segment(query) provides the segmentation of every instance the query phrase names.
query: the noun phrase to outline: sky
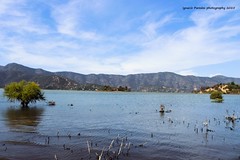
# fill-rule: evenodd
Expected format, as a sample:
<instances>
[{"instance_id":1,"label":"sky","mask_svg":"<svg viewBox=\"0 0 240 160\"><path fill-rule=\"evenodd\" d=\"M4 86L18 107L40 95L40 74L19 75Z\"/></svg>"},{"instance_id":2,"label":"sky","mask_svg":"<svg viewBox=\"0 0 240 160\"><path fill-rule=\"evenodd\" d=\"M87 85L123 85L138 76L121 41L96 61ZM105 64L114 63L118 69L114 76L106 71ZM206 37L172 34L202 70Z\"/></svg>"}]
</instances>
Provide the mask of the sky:
<instances>
[{"instance_id":1,"label":"sky","mask_svg":"<svg viewBox=\"0 0 240 160\"><path fill-rule=\"evenodd\" d=\"M107 74L119 74L124 75L142 73L173 72L183 75L190 75L211 77L217 75L223 75L233 77L240 77L240 5L239 0L47 0L0 0L0 65L4 66L9 63L17 63L34 68L41 68L50 71L70 71L85 74L89 74L93 73L98 74L102 73ZM234 7L228 10L227 7ZM207 7L213 7L208 10Z\"/></svg>"}]
</instances>

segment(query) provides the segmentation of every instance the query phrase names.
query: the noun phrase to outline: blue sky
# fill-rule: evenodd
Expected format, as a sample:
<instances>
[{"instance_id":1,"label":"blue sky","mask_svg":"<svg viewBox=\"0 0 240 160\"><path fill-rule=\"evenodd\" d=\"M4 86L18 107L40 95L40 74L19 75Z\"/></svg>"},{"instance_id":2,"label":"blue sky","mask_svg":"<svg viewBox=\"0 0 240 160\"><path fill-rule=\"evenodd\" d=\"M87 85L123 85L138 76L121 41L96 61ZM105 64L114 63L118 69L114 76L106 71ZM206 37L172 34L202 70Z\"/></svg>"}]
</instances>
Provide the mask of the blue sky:
<instances>
[{"instance_id":1,"label":"blue sky","mask_svg":"<svg viewBox=\"0 0 240 160\"><path fill-rule=\"evenodd\" d=\"M119 74L151 73L168 71L184 75L208 76L221 75L236 77L240 77L240 20L239 1L235 0L117 0L5 0L0 0L0 65L5 65L14 62L35 68L41 68L51 71L71 71L86 74L94 73ZM235 7L235 9L216 10L196 9L183 10L183 7L229 7Z\"/></svg>"}]
</instances>

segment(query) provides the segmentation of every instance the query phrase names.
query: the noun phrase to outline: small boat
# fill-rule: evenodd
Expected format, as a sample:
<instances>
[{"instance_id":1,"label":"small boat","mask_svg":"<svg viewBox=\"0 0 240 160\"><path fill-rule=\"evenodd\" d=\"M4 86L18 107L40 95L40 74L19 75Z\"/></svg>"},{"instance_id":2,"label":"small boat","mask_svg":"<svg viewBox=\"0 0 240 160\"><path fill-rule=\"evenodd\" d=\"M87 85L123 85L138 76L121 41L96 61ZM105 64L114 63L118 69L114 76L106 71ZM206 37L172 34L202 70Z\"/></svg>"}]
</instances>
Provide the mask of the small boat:
<instances>
[{"instance_id":1,"label":"small boat","mask_svg":"<svg viewBox=\"0 0 240 160\"><path fill-rule=\"evenodd\" d=\"M55 101L48 101L48 105L51 106L55 106L56 105Z\"/></svg>"}]
</instances>

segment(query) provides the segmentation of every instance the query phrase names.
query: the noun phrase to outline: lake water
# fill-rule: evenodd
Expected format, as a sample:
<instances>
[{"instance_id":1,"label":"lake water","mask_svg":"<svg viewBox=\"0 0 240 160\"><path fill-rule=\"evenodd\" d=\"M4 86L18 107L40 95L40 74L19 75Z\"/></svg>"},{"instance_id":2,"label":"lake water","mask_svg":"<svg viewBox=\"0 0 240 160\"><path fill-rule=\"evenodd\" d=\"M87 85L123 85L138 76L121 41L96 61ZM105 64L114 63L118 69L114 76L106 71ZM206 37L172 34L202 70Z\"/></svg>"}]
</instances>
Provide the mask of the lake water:
<instances>
[{"instance_id":1,"label":"lake water","mask_svg":"<svg viewBox=\"0 0 240 160\"><path fill-rule=\"evenodd\" d=\"M0 159L72 159L96 159L97 155L102 155L101 159L191 159L240 159L240 123L238 119L234 123L226 120L225 116L234 114L240 118L240 95L224 95L224 103L211 103L209 95L191 94L153 93L144 93L100 92L68 91L62 91L48 90L44 91L47 100L52 100L56 102L56 106L49 106L44 102L39 102L35 104L31 104L29 110L21 110L18 103L9 103L6 98L2 96L3 90L0 90ZM159 105L164 104L167 110L172 112L163 114L159 113Z\"/></svg>"}]
</instances>

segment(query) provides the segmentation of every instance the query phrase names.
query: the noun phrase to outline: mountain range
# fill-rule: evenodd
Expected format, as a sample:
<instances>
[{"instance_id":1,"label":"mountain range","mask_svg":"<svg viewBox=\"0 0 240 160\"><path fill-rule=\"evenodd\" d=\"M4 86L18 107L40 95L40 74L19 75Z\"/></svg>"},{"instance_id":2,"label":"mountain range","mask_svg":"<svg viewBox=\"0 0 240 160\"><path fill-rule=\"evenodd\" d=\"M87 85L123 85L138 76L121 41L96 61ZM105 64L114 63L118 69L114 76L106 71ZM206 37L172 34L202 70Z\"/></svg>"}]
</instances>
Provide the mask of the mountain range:
<instances>
[{"instance_id":1,"label":"mountain range","mask_svg":"<svg viewBox=\"0 0 240 160\"><path fill-rule=\"evenodd\" d=\"M126 86L132 90L130 91L165 92L191 92L194 90L200 89L201 87L212 86L216 84L223 83L235 82L236 84L240 84L240 78L227 77L223 76L206 77L188 76L184 76L170 72L149 73L143 74L118 75L104 74L90 74L86 75L73 72L53 72L47 71L43 69L38 69L32 68L15 63L11 63L4 66L0 66L0 88L2 88L7 84L11 82L24 80L29 81L34 81L38 83L42 89L56 89L89 90L97 90L104 86L111 86L113 87Z\"/></svg>"}]
</instances>

